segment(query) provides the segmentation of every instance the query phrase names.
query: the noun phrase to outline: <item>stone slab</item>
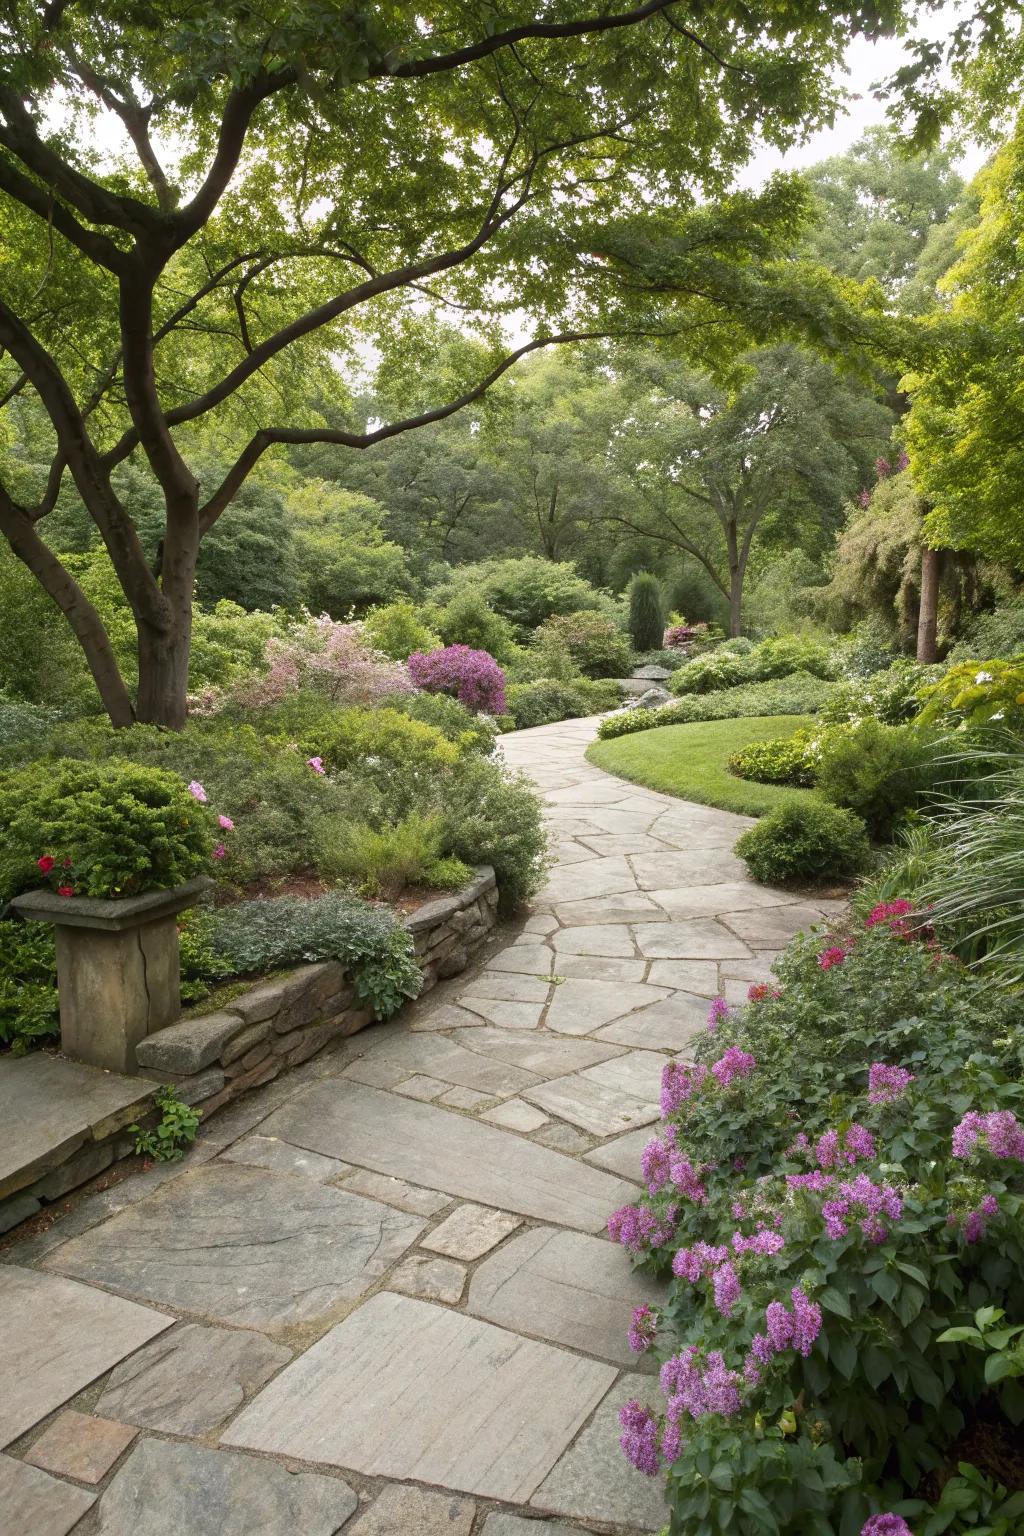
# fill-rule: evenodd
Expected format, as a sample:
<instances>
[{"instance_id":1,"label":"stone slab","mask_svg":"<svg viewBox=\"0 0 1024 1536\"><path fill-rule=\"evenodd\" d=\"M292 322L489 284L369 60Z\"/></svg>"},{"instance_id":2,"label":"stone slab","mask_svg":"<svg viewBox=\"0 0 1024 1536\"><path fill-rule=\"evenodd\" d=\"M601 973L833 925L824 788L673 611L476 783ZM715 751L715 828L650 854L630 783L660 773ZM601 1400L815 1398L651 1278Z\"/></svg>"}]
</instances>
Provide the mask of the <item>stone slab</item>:
<instances>
[{"instance_id":1,"label":"stone slab","mask_svg":"<svg viewBox=\"0 0 1024 1536\"><path fill-rule=\"evenodd\" d=\"M641 958L600 957L592 955L576 955L560 952L556 960L556 972L565 978L580 978L630 984L638 983L644 980L648 962Z\"/></svg>"},{"instance_id":2,"label":"stone slab","mask_svg":"<svg viewBox=\"0 0 1024 1536\"><path fill-rule=\"evenodd\" d=\"M248 1027L246 1022L238 1012L221 1011L178 1022L142 1040L136 1048L136 1059L143 1068L151 1066L167 1073L194 1074L219 1059L226 1044Z\"/></svg>"},{"instance_id":3,"label":"stone slab","mask_svg":"<svg viewBox=\"0 0 1024 1536\"><path fill-rule=\"evenodd\" d=\"M561 1121L552 1121L535 1134L533 1139L538 1143L573 1157L587 1150L592 1146L594 1138L571 1125Z\"/></svg>"},{"instance_id":4,"label":"stone slab","mask_svg":"<svg viewBox=\"0 0 1024 1536\"><path fill-rule=\"evenodd\" d=\"M745 863L730 852L721 850L695 849L682 851L663 848L661 852L649 854L638 849L632 862L638 885L642 890L661 890L691 886L705 886L744 878L746 873Z\"/></svg>"},{"instance_id":5,"label":"stone slab","mask_svg":"<svg viewBox=\"0 0 1024 1536\"><path fill-rule=\"evenodd\" d=\"M635 927L636 940L641 953L648 959L708 959L749 958L750 951L740 938L713 919L699 920L689 921L667 921L661 924L641 923ZM758 913L756 921L761 922L765 915Z\"/></svg>"},{"instance_id":6,"label":"stone slab","mask_svg":"<svg viewBox=\"0 0 1024 1536\"><path fill-rule=\"evenodd\" d=\"M203 1167L162 1188L152 1197L64 1245L45 1260L48 1268L216 1321L271 1330L323 1319L364 1293L418 1237L423 1221L344 1190L244 1166L219 1164Z\"/></svg>"},{"instance_id":7,"label":"stone slab","mask_svg":"<svg viewBox=\"0 0 1024 1536\"><path fill-rule=\"evenodd\" d=\"M401 1067L405 1069L399 1082L385 1086L397 1086L413 1075L425 1075L451 1086L467 1087L497 1096L515 1093L535 1080L534 1074L508 1062L483 1056L469 1049L460 1040L450 1040L438 1034L418 1034L396 1032L374 1043L370 1059L375 1063L387 1063L389 1067Z\"/></svg>"},{"instance_id":8,"label":"stone slab","mask_svg":"<svg viewBox=\"0 0 1024 1536\"><path fill-rule=\"evenodd\" d=\"M634 1188L511 1134L432 1105L418 1103L337 1079L312 1085L272 1114L264 1129L294 1143L397 1177L436 1186L455 1196L588 1231L603 1231L608 1213L632 1197Z\"/></svg>"},{"instance_id":9,"label":"stone slab","mask_svg":"<svg viewBox=\"0 0 1024 1536\"><path fill-rule=\"evenodd\" d=\"M685 919L759 910L794 903L792 894L746 880L739 880L651 889L650 895L671 917Z\"/></svg>"},{"instance_id":10,"label":"stone slab","mask_svg":"<svg viewBox=\"0 0 1024 1536\"><path fill-rule=\"evenodd\" d=\"M365 1474L412 1480L512 1502L527 1500L610 1386L614 1368L516 1335L461 1313L393 1294L378 1293L302 1355L250 1404L225 1434L225 1443L352 1469Z\"/></svg>"},{"instance_id":11,"label":"stone slab","mask_svg":"<svg viewBox=\"0 0 1024 1536\"><path fill-rule=\"evenodd\" d=\"M706 1032L708 999L679 991L653 1006L619 1019L595 1031L597 1038L621 1045L656 1050L670 1050L676 1052L688 1052L695 1040Z\"/></svg>"},{"instance_id":12,"label":"stone slab","mask_svg":"<svg viewBox=\"0 0 1024 1536\"><path fill-rule=\"evenodd\" d=\"M115 1368L96 1406L96 1411L144 1428L185 1436L202 1437L217 1427L292 1359L292 1350L255 1332L185 1323L147 1345Z\"/></svg>"},{"instance_id":13,"label":"stone slab","mask_svg":"<svg viewBox=\"0 0 1024 1536\"><path fill-rule=\"evenodd\" d=\"M633 892L616 895L563 901L555 907L555 913L561 922L569 926L630 923L663 919L665 915L660 907L645 893Z\"/></svg>"},{"instance_id":14,"label":"stone slab","mask_svg":"<svg viewBox=\"0 0 1024 1536\"><path fill-rule=\"evenodd\" d=\"M137 1437L139 1428L95 1415L65 1410L46 1429L26 1453L25 1460L32 1465L57 1475L94 1485L102 1481L114 1464Z\"/></svg>"},{"instance_id":15,"label":"stone slab","mask_svg":"<svg viewBox=\"0 0 1024 1536\"><path fill-rule=\"evenodd\" d=\"M639 983L630 984L622 983L610 984L602 979L572 978L560 985L549 1008L546 1023L548 1028L567 1035L596 1034L603 1026L650 1005L663 1002L672 995L668 990ZM612 1034L601 1037L614 1040Z\"/></svg>"},{"instance_id":16,"label":"stone slab","mask_svg":"<svg viewBox=\"0 0 1024 1536\"><path fill-rule=\"evenodd\" d=\"M547 905L593 897L605 896L636 891L636 883L631 869L625 857L617 856L608 858L595 858L561 869L554 870L539 893L538 900Z\"/></svg>"},{"instance_id":17,"label":"stone slab","mask_svg":"<svg viewBox=\"0 0 1024 1536\"><path fill-rule=\"evenodd\" d=\"M655 1133L652 1128L640 1128L619 1137L586 1153L584 1158L587 1162L617 1174L624 1178L639 1180L641 1176L641 1154Z\"/></svg>"},{"instance_id":18,"label":"stone slab","mask_svg":"<svg viewBox=\"0 0 1024 1536\"><path fill-rule=\"evenodd\" d=\"M493 1101L493 1095L462 1087L456 1087L449 1090L441 1096L438 1102L449 1107L464 1110L473 1110Z\"/></svg>"},{"instance_id":19,"label":"stone slab","mask_svg":"<svg viewBox=\"0 0 1024 1536\"><path fill-rule=\"evenodd\" d=\"M174 1323L171 1317L61 1277L9 1265L0 1266L0 1350L5 1386L0 1396L0 1444L5 1447L118 1362Z\"/></svg>"},{"instance_id":20,"label":"stone slab","mask_svg":"<svg viewBox=\"0 0 1024 1536\"><path fill-rule=\"evenodd\" d=\"M650 1103L611 1087L589 1080L581 1074L569 1074L527 1091L525 1097L553 1115L600 1137L611 1136L651 1122L658 1117L658 1108Z\"/></svg>"},{"instance_id":21,"label":"stone slab","mask_svg":"<svg viewBox=\"0 0 1024 1536\"><path fill-rule=\"evenodd\" d=\"M487 1516L482 1531L482 1536L586 1536L579 1526L569 1526L564 1523L530 1519L504 1512L493 1512Z\"/></svg>"},{"instance_id":22,"label":"stone slab","mask_svg":"<svg viewBox=\"0 0 1024 1536\"><path fill-rule=\"evenodd\" d=\"M656 960L651 963L648 979L653 984L684 991L710 999L718 994L718 966L715 961L701 960Z\"/></svg>"},{"instance_id":23,"label":"stone slab","mask_svg":"<svg viewBox=\"0 0 1024 1536\"><path fill-rule=\"evenodd\" d=\"M481 1264L473 1274L468 1299L468 1312L514 1331L540 1337L622 1365L635 1365L637 1356L628 1347L627 1333L633 1310L645 1301L661 1304L667 1297L669 1286L633 1271L628 1255L620 1246L586 1234L538 1228L514 1238Z\"/></svg>"},{"instance_id":24,"label":"stone slab","mask_svg":"<svg viewBox=\"0 0 1024 1536\"><path fill-rule=\"evenodd\" d=\"M86 1141L99 1141L121 1129L151 1108L151 1097L157 1084L146 1079L123 1076L39 1052L19 1058L8 1054L0 1058L0 1198L18 1191L59 1165Z\"/></svg>"},{"instance_id":25,"label":"stone slab","mask_svg":"<svg viewBox=\"0 0 1024 1536\"><path fill-rule=\"evenodd\" d=\"M547 935L557 927L557 922L551 915L543 913L535 913L525 920L523 927L523 933Z\"/></svg>"},{"instance_id":26,"label":"stone slab","mask_svg":"<svg viewBox=\"0 0 1024 1536\"><path fill-rule=\"evenodd\" d=\"M585 1078L613 1089L635 1095L656 1105L660 1104L661 1079L667 1058L659 1052L637 1049L585 1069L581 1075Z\"/></svg>"},{"instance_id":27,"label":"stone slab","mask_svg":"<svg viewBox=\"0 0 1024 1536\"><path fill-rule=\"evenodd\" d=\"M140 1441L101 1498L96 1536L207 1536L297 1536L337 1536L358 1506L357 1496L342 1479L309 1472L292 1472L267 1460L194 1445L149 1439Z\"/></svg>"},{"instance_id":28,"label":"stone slab","mask_svg":"<svg viewBox=\"0 0 1024 1536\"><path fill-rule=\"evenodd\" d=\"M559 1076L620 1054L620 1048L589 1040L541 1035L533 1036L492 1028L483 1027L465 1033L459 1038L469 1048L522 1067L540 1077Z\"/></svg>"},{"instance_id":29,"label":"stone slab","mask_svg":"<svg viewBox=\"0 0 1024 1536\"><path fill-rule=\"evenodd\" d=\"M543 1002L535 1003L520 1001L496 1000L464 994L460 999L460 1005L478 1014L484 1019L498 1027L527 1030L538 1028L543 1011Z\"/></svg>"},{"instance_id":30,"label":"stone slab","mask_svg":"<svg viewBox=\"0 0 1024 1536\"><path fill-rule=\"evenodd\" d=\"M532 976L509 973L484 971L468 984L464 993L460 995L460 1001L466 1000L466 1007L472 1007L473 998L498 1001L529 1003L544 1003L548 994L548 982Z\"/></svg>"},{"instance_id":31,"label":"stone slab","mask_svg":"<svg viewBox=\"0 0 1024 1536\"><path fill-rule=\"evenodd\" d=\"M823 916L819 909L809 904L795 903L762 911L730 914L726 920L730 929L756 951L776 950L785 945L799 932L808 930L823 923Z\"/></svg>"},{"instance_id":32,"label":"stone slab","mask_svg":"<svg viewBox=\"0 0 1024 1536\"><path fill-rule=\"evenodd\" d=\"M410 1017L409 1028L415 1032L440 1032L467 1027L475 1027L479 1025L479 1016L454 1004L444 1004L424 1012L415 1009Z\"/></svg>"},{"instance_id":33,"label":"stone slab","mask_svg":"<svg viewBox=\"0 0 1024 1536\"><path fill-rule=\"evenodd\" d=\"M564 957L570 955L599 956L628 959L635 958L636 950L629 928L624 924L583 924L561 929L551 939L561 966Z\"/></svg>"},{"instance_id":34,"label":"stone slab","mask_svg":"<svg viewBox=\"0 0 1024 1536\"><path fill-rule=\"evenodd\" d=\"M96 1494L60 1482L43 1471L5 1455L0 1455L0 1510L2 1514L4 1536L67 1536L95 1502Z\"/></svg>"},{"instance_id":35,"label":"stone slab","mask_svg":"<svg viewBox=\"0 0 1024 1536\"><path fill-rule=\"evenodd\" d=\"M407 1212L423 1216L431 1216L451 1203L448 1195L437 1191L413 1186L402 1180L359 1168L345 1179L344 1189L378 1200Z\"/></svg>"},{"instance_id":36,"label":"stone slab","mask_svg":"<svg viewBox=\"0 0 1024 1536\"><path fill-rule=\"evenodd\" d=\"M488 970L546 977L551 975L554 957L553 950L540 943L525 943L510 946L494 955L488 961Z\"/></svg>"},{"instance_id":37,"label":"stone slab","mask_svg":"<svg viewBox=\"0 0 1024 1536\"><path fill-rule=\"evenodd\" d=\"M454 1258L470 1261L480 1258L522 1225L521 1219L507 1213L472 1204L466 1204L459 1207L434 1230L422 1239L423 1247Z\"/></svg>"},{"instance_id":38,"label":"stone slab","mask_svg":"<svg viewBox=\"0 0 1024 1536\"><path fill-rule=\"evenodd\" d=\"M422 1102L429 1102L441 1096L446 1090L446 1083L426 1075L416 1074L395 1085L395 1091Z\"/></svg>"},{"instance_id":39,"label":"stone slab","mask_svg":"<svg viewBox=\"0 0 1024 1536\"><path fill-rule=\"evenodd\" d=\"M531 1508L584 1521L603 1522L623 1526L631 1532L659 1531L668 1523L669 1513L663 1497L663 1479L647 1477L627 1464L620 1446L619 1410L627 1400L657 1401L650 1377L633 1374L624 1375L603 1401L593 1419L574 1444L562 1456L530 1501Z\"/></svg>"},{"instance_id":40,"label":"stone slab","mask_svg":"<svg viewBox=\"0 0 1024 1536\"><path fill-rule=\"evenodd\" d=\"M519 1099L512 1099L483 1112L481 1118L501 1127L526 1134L536 1131L549 1123L548 1117L532 1106Z\"/></svg>"},{"instance_id":41,"label":"stone slab","mask_svg":"<svg viewBox=\"0 0 1024 1536\"><path fill-rule=\"evenodd\" d=\"M388 1485L381 1492L372 1505L355 1523L345 1536L469 1536L476 1508L473 1500L457 1495L401 1485Z\"/></svg>"},{"instance_id":42,"label":"stone slab","mask_svg":"<svg viewBox=\"0 0 1024 1536\"><path fill-rule=\"evenodd\" d=\"M455 1305L460 1301L465 1286L466 1270L462 1265L449 1259L422 1254L412 1254L393 1271L388 1280L388 1288L409 1296Z\"/></svg>"},{"instance_id":43,"label":"stone slab","mask_svg":"<svg viewBox=\"0 0 1024 1536\"><path fill-rule=\"evenodd\" d=\"M293 1147L278 1139L257 1134L246 1137L226 1149L221 1155L224 1160L267 1169L275 1172L300 1174L321 1183L347 1172L350 1165Z\"/></svg>"}]
</instances>

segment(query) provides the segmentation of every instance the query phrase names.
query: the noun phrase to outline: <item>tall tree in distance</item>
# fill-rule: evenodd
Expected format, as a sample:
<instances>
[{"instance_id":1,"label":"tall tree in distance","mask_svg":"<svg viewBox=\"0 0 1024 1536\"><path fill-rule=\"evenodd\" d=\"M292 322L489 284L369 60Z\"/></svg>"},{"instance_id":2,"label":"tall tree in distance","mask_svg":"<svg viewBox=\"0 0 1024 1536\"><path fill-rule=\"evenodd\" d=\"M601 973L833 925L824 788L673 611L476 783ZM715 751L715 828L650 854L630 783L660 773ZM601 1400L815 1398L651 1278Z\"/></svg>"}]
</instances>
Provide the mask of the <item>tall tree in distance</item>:
<instances>
[{"instance_id":1,"label":"tall tree in distance","mask_svg":"<svg viewBox=\"0 0 1024 1536\"><path fill-rule=\"evenodd\" d=\"M655 576L645 571L634 576L629 587L629 609L628 628L635 648L641 652L659 649L662 644L665 626L665 613L660 584Z\"/></svg>"}]
</instances>

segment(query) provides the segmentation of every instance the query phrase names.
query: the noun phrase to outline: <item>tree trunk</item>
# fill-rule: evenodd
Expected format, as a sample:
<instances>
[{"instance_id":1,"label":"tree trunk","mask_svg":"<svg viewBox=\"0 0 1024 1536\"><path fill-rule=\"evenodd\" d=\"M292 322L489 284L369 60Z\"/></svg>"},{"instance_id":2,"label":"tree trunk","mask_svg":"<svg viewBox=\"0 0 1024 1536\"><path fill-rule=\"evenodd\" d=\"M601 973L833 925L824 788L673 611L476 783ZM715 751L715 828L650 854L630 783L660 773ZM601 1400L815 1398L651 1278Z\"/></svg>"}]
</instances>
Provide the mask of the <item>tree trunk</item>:
<instances>
[{"instance_id":1,"label":"tree trunk","mask_svg":"<svg viewBox=\"0 0 1024 1536\"><path fill-rule=\"evenodd\" d=\"M730 615L730 637L735 638L741 634L742 614L742 598L746 560L745 555L741 556L738 537L738 526L735 518L729 517L725 528L728 556L730 587L729 593Z\"/></svg>"},{"instance_id":2,"label":"tree trunk","mask_svg":"<svg viewBox=\"0 0 1024 1536\"><path fill-rule=\"evenodd\" d=\"M937 632L938 605L942 558L941 551L928 548L922 550L920 601L916 656L919 663L932 664L938 661Z\"/></svg>"},{"instance_id":3,"label":"tree trunk","mask_svg":"<svg viewBox=\"0 0 1024 1536\"><path fill-rule=\"evenodd\" d=\"M171 630L160 630L142 623L138 624L138 648L139 680L135 714L137 721L180 730L186 722L191 623L190 612L185 623L178 622Z\"/></svg>"}]
</instances>

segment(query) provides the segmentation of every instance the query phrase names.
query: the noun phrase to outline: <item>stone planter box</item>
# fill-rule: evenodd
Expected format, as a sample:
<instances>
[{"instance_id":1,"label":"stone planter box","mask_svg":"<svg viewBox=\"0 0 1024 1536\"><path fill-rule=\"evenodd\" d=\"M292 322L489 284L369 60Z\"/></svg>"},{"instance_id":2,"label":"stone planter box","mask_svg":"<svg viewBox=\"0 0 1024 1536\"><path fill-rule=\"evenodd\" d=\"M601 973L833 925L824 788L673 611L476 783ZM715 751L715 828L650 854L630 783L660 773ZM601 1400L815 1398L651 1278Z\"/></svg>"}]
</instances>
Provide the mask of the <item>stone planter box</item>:
<instances>
[{"instance_id":1,"label":"stone planter box","mask_svg":"<svg viewBox=\"0 0 1024 1536\"><path fill-rule=\"evenodd\" d=\"M120 1073L136 1073L136 1047L145 1037L170 1025L180 1014L180 987L177 915L199 902L213 884L209 877L200 877L171 889L120 899L64 898L48 890L31 891L14 899L10 905L25 919L51 923L55 928L62 1052L72 1059Z\"/></svg>"}]
</instances>

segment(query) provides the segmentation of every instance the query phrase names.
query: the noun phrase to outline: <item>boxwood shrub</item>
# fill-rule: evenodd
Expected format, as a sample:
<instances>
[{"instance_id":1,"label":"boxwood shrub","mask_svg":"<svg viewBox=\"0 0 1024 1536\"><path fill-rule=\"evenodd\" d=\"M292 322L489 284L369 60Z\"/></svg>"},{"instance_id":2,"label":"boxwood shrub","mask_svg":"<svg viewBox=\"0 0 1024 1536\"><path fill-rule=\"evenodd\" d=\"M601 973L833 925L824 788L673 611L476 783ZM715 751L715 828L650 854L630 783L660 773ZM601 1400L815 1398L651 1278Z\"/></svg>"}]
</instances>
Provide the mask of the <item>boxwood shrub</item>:
<instances>
[{"instance_id":1,"label":"boxwood shrub","mask_svg":"<svg viewBox=\"0 0 1024 1536\"><path fill-rule=\"evenodd\" d=\"M849 811L810 799L797 803L784 805L769 813L739 838L735 846L736 853L744 859L753 878L767 884L815 883L857 874L865 868L870 859L870 848L863 821Z\"/></svg>"}]
</instances>

